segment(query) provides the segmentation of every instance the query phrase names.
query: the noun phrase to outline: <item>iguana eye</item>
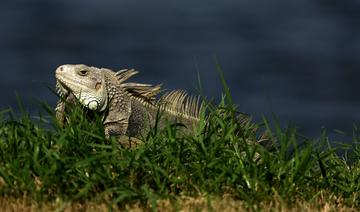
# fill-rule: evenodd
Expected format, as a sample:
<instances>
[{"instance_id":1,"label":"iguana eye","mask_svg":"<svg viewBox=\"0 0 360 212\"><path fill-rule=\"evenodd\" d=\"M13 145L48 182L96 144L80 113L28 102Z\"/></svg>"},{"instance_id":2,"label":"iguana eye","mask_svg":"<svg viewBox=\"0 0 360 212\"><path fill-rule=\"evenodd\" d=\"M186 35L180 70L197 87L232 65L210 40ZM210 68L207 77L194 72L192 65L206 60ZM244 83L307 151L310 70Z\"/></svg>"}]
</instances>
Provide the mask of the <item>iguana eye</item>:
<instances>
[{"instance_id":1,"label":"iguana eye","mask_svg":"<svg viewBox=\"0 0 360 212\"><path fill-rule=\"evenodd\" d=\"M87 75L89 71L85 69L81 70L78 72L80 76L86 76Z\"/></svg>"}]
</instances>

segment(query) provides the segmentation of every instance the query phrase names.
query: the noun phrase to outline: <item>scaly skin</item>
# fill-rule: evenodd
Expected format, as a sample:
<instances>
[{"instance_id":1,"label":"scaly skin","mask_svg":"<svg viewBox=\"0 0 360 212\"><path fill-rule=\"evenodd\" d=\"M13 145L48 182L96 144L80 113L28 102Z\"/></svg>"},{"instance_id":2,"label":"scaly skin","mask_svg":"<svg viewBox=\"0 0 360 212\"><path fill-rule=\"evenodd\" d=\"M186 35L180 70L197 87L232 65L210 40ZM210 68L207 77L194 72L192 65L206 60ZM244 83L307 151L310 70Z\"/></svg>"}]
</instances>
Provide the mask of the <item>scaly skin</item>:
<instances>
[{"instance_id":1,"label":"scaly skin","mask_svg":"<svg viewBox=\"0 0 360 212\"><path fill-rule=\"evenodd\" d=\"M185 93L181 91L176 91L163 96L159 102L155 102L155 97L161 87L144 84L134 83L124 83L128 78L137 73L135 70L123 70L116 72L103 68L90 67L85 65L80 64L78 65L62 65L56 69L56 75L58 92L69 103L80 102L84 107L95 111L104 112L105 116L103 122L106 136L127 136L141 139L155 123L157 114L160 109L162 117L159 124L162 126L168 121L178 121L184 124L190 131L199 120L199 113L198 98L187 97ZM59 101L56 110L56 116L60 123L64 124L66 120L66 109L64 101Z\"/></svg>"}]
</instances>

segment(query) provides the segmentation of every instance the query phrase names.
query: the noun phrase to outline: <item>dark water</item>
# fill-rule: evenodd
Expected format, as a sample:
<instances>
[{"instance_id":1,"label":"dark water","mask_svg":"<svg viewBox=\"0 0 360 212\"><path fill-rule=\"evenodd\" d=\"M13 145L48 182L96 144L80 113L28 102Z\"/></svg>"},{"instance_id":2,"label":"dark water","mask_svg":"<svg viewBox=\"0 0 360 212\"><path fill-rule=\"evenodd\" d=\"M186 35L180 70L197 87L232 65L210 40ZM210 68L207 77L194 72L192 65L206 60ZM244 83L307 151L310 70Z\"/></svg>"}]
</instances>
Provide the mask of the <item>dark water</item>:
<instances>
[{"instance_id":1,"label":"dark water","mask_svg":"<svg viewBox=\"0 0 360 212\"><path fill-rule=\"evenodd\" d=\"M360 73L360 1L350 0L277 0L269 1L247 0L204 0L190 1L106 0L102 1L88 0L61 1L57 0L10 0L0 2L0 108L16 105L15 91L19 94L30 112L38 111L37 100L46 101L51 105L55 104L56 99L46 86L54 86L54 70L58 65L66 63L81 63L115 69L134 67L142 72L133 80L149 83L163 83L166 89L182 88L196 94L197 78L197 70L200 74L205 95L218 100L221 93L221 85L216 68L216 60L221 64L235 101L242 111L252 114L258 119L274 112L281 121L299 126L306 135L319 135L322 125L330 129L339 129L351 133L352 126L360 120L360 87L359 82Z\"/></svg>"}]
</instances>

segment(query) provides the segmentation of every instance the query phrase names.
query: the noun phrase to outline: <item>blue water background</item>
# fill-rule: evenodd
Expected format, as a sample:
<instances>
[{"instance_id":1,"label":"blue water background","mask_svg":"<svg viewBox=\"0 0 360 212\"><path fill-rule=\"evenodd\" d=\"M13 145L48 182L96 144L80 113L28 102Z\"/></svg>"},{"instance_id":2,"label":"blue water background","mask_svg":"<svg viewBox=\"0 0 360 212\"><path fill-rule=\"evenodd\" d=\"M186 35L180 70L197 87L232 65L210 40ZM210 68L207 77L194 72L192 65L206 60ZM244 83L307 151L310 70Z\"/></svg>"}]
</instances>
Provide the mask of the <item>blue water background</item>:
<instances>
[{"instance_id":1,"label":"blue water background","mask_svg":"<svg viewBox=\"0 0 360 212\"><path fill-rule=\"evenodd\" d=\"M193 94L197 94L198 76L199 72L204 94L218 102L221 92L221 84L216 68L217 61L221 66L235 101L241 111L251 114L258 120L264 115L269 117L273 112L282 123L289 123L299 127L300 131L309 136L318 136L323 125L332 133L335 128L349 133L350 140L352 127L360 121L360 1L350 0L274 0L270 1L248 0L204 0L190 1L160 0L156 1L140 0L75 0L69 1L51 0L4 0L0 4L0 108L17 106L15 93L18 93L28 111L35 114L39 109L37 101L45 101L53 106L57 99L46 86L55 87L54 71L57 66L66 63L81 63L114 69L135 68L141 72L133 81L157 84L162 82L165 89L184 89Z\"/></svg>"}]
</instances>

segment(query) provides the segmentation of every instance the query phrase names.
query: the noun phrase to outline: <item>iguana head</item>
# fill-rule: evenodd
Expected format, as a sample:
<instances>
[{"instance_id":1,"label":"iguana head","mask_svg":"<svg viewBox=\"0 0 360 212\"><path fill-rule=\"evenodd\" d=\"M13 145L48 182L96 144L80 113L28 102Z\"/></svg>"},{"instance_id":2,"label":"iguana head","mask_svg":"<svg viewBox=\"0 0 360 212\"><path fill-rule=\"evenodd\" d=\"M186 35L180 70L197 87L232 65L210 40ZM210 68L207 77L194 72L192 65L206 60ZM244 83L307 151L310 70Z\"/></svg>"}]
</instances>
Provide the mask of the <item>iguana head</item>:
<instances>
[{"instance_id":1,"label":"iguana head","mask_svg":"<svg viewBox=\"0 0 360 212\"><path fill-rule=\"evenodd\" d=\"M68 65L60 65L56 70L56 74L57 84L62 94L67 95L71 93L75 96L82 105L88 109L102 111L106 109L108 99L104 71L101 69L94 67L90 67L82 64L74 65Z\"/></svg>"}]
</instances>

